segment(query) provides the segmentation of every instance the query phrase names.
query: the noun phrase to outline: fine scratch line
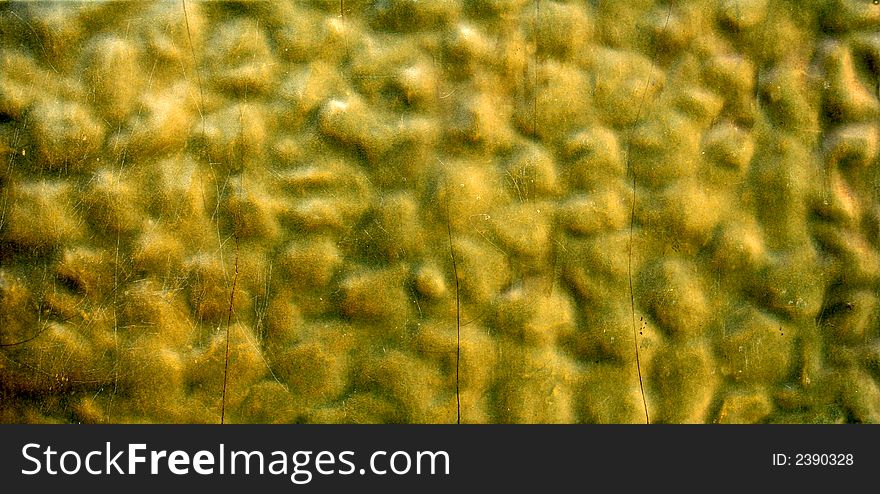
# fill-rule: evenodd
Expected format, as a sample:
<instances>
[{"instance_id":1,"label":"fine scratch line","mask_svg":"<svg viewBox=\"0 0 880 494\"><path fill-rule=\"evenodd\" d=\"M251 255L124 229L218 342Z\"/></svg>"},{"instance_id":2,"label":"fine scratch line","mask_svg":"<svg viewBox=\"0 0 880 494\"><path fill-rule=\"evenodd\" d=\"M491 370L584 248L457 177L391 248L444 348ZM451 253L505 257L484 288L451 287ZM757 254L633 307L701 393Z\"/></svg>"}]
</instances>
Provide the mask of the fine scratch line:
<instances>
[{"instance_id":1,"label":"fine scratch line","mask_svg":"<svg viewBox=\"0 0 880 494\"><path fill-rule=\"evenodd\" d=\"M534 135L538 137L538 118L539 80L539 72L540 62L539 58L540 40L540 0L537 0L535 4L534 37L535 35L534 46L534 81L533 108L533 126L532 130Z\"/></svg>"},{"instance_id":2,"label":"fine scratch line","mask_svg":"<svg viewBox=\"0 0 880 494\"><path fill-rule=\"evenodd\" d=\"M239 274L239 237L237 233L237 224L241 209L240 200L237 205L237 212L234 220L236 224L233 225L233 236L235 243L235 252L234 271L232 279L226 323L224 368L223 379L223 386L221 398L221 424L225 423L225 415L226 395L228 383L229 351L230 328L234 310L234 299L237 282ZM242 183L241 175L239 178L239 193L241 193Z\"/></svg>"},{"instance_id":3,"label":"fine scratch line","mask_svg":"<svg viewBox=\"0 0 880 494\"><path fill-rule=\"evenodd\" d=\"M236 234L235 238L236 248L236 253L234 269L234 273L232 281L226 325L224 370L222 396L221 397L221 424L225 423L225 414L226 396L228 381L229 351L229 338L230 328L233 311L233 306L237 280L239 272L238 237Z\"/></svg>"},{"instance_id":4,"label":"fine scratch line","mask_svg":"<svg viewBox=\"0 0 880 494\"><path fill-rule=\"evenodd\" d=\"M637 184L636 175L632 167L631 152L631 144L636 124L640 121L649 89L653 81L653 67L650 72L641 96L637 114L630 129L626 145L626 154L627 170L631 177L631 202L628 256L628 277L631 311L632 331L638 377L646 424L650 424L650 420L641 367L635 311L634 291L632 266L633 262L633 249ZM670 5L664 24L663 31L667 29L672 9ZM652 58L656 62L657 54L657 47Z\"/></svg>"},{"instance_id":5,"label":"fine scratch line","mask_svg":"<svg viewBox=\"0 0 880 494\"><path fill-rule=\"evenodd\" d=\"M199 112L203 127L204 129L205 119L204 110L205 102L202 84L201 75L196 64L195 49L193 44L186 6L186 0L182 0L182 5L188 40L195 73L197 78L198 87L200 99Z\"/></svg>"},{"instance_id":6,"label":"fine scratch line","mask_svg":"<svg viewBox=\"0 0 880 494\"><path fill-rule=\"evenodd\" d=\"M223 387L221 399L221 424L225 423L225 415L226 395L228 384L229 350L229 346L230 327L234 309L234 299L239 271L240 242L238 232L239 225L238 223L241 216L241 201L236 201L236 211L233 220L233 236L235 244L235 252L234 271L232 279L226 325ZM240 138L243 131L243 110L239 105L239 128ZM243 192L243 173L239 175L238 193L240 197ZM244 161L243 150L242 154L238 157L243 166Z\"/></svg>"},{"instance_id":7,"label":"fine scratch line","mask_svg":"<svg viewBox=\"0 0 880 494\"><path fill-rule=\"evenodd\" d=\"M461 336L460 286L455 252L452 240L451 221L449 211L449 189L447 185L446 190L446 198L445 202L446 212L446 222L449 246L452 263L455 282L456 312L457 334L456 365L456 391L457 413L457 424L461 423L460 377Z\"/></svg>"}]
</instances>

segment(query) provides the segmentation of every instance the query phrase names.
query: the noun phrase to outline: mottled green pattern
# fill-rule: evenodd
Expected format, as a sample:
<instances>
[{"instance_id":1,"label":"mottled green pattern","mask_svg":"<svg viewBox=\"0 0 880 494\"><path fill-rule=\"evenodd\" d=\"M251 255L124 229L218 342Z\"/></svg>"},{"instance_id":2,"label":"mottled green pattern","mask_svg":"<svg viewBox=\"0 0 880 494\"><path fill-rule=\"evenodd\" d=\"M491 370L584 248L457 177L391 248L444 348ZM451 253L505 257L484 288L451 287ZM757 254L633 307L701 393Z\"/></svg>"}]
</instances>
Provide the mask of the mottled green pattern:
<instances>
[{"instance_id":1,"label":"mottled green pattern","mask_svg":"<svg viewBox=\"0 0 880 494\"><path fill-rule=\"evenodd\" d=\"M0 422L456 422L549 422L880 422L880 6L871 0L539 1L513 0L329 0L309 2L13 2L0 5L0 398Z\"/></svg>"}]
</instances>

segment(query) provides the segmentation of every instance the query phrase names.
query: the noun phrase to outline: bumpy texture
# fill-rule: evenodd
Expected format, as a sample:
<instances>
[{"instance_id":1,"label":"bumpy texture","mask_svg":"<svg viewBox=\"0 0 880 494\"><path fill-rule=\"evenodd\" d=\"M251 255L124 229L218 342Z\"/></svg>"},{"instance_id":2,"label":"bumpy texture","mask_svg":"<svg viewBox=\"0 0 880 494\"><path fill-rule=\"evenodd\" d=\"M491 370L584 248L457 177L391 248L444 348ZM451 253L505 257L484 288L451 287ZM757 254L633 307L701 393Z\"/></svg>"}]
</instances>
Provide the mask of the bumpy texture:
<instances>
[{"instance_id":1,"label":"bumpy texture","mask_svg":"<svg viewBox=\"0 0 880 494\"><path fill-rule=\"evenodd\" d=\"M0 338L0 422L456 422L552 422L880 422L880 160L880 5L871 0L539 1L513 0L328 0L309 2L6 3L0 10Z\"/></svg>"}]
</instances>

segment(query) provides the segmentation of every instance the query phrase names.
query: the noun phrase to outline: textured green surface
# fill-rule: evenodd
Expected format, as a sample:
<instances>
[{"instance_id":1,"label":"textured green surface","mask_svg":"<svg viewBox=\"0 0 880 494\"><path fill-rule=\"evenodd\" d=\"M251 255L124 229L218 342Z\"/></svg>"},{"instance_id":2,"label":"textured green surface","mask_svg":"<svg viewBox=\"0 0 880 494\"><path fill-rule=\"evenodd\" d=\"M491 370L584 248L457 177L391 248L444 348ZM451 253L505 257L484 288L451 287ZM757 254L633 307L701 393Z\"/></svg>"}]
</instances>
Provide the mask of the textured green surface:
<instances>
[{"instance_id":1,"label":"textured green surface","mask_svg":"<svg viewBox=\"0 0 880 494\"><path fill-rule=\"evenodd\" d=\"M5 3L0 10L0 422L457 422L532 422L736 422L880 422L880 159L880 6L870 0L813 1L759 0L668 1L330 0L310 2Z\"/></svg>"}]
</instances>

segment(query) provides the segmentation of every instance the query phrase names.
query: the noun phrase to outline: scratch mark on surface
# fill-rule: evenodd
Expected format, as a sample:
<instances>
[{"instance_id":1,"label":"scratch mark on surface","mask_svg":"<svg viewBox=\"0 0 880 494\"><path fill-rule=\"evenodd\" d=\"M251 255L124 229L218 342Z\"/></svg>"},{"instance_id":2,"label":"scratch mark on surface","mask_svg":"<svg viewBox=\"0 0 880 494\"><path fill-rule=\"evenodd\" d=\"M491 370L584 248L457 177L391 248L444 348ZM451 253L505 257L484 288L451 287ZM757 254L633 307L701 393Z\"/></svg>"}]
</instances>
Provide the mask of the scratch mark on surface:
<instances>
[{"instance_id":1,"label":"scratch mark on surface","mask_svg":"<svg viewBox=\"0 0 880 494\"><path fill-rule=\"evenodd\" d=\"M633 277L633 252L635 217L637 197L637 189L636 176L632 167L631 152L632 140L636 125L641 120L649 89L653 82L654 67L652 63L640 100L636 117L631 126L626 145L626 167L631 179L631 200L630 223L628 245L628 281L631 315L632 334L636 365L646 424L650 424L650 417L645 392L644 381L642 374L637 325L635 313L635 307ZM671 15L672 5L670 5L664 24L663 31L667 29ZM655 48L652 60L656 61L658 48Z\"/></svg>"},{"instance_id":2,"label":"scratch mark on surface","mask_svg":"<svg viewBox=\"0 0 880 494\"><path fill-rule=\"evenodd\" d=\"M457 343L456 348L456 384L457 424L461 423L460 377L461 336L461 326L460 285L456 256L452 238L451 223L449 208L449 189L448 184L444 185L445 191L446 225L451 261L452 259L453 274L455 282L456 316L456 339Z\"/></svg>"}]
</instances>

